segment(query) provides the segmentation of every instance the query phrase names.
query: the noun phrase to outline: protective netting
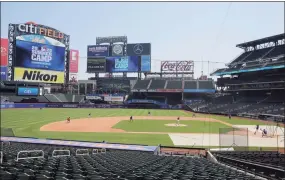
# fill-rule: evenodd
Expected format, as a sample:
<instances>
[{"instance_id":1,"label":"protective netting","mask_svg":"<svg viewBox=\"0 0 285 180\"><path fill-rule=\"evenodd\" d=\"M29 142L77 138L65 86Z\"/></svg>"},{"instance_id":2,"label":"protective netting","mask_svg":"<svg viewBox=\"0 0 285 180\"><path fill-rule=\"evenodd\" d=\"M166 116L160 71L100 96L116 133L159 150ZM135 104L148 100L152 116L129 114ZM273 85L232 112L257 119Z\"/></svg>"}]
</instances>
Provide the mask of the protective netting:
<instances>
[{"instance_id":1,"label":"protective netting","mask_svg":"<svg viewBox=\"0 0 285 180\"><path fill-rule=\"evenodd\" d=\"M248 128L219 128L219 144L220 148L234 148L234 150L239 151L247 151L248 149Z\"/></svg>"},{"instance_id":2,"label":"protective netting","mask_svg":"<svg viewBox=\"0 0 285 180\"><path fill-rule=\"evenodd\" d=\"M0 135L3 136L7 136L14 137L15 136L13 131L12 128L1 128L1 134Z\"/></svg>"}]
</instances>

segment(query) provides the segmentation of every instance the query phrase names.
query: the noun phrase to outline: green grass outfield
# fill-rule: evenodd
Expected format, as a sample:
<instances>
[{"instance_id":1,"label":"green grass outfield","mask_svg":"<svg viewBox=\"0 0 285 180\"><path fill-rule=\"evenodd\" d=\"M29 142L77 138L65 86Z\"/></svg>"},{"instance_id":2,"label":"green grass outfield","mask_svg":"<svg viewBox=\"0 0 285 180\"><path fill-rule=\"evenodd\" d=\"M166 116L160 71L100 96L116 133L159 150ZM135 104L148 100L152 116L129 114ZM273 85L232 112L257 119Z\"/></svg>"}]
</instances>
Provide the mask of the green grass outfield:
<instances>
[{"instance_id":1,"label":"green grass outfield","mask_svg":"<svg viewBox=\"0 0 285 180\"><path fill-rule=\"evenodd\" d=\"M138 134L116 133L104 133L60 132L42 132L39 130L41 126L52 122L65 120L69 115L72 119L87 118L89 113L92 113L92 117L104 117L127 116L147 116L148 111L151 111L152 116L187 116L191 118L192 114L188 112L180 110L158 110L136 109L70 109L66 108L62 109L53 109L48 108L44 109L13 109L1 110L1 128L12 128L16 136L42 138L59 139L72 140L95 141L102 141L122 143L153 145L161 144L163 145L172 146L173 144L171 140L167 134ZM203 115L204 117L215 118L232 124L247 125L255 125L258 123L253 120L249 120L234 118L230 120L226 117L210 115ZM205 127L202 121L199 127L200 129ZM187 123L183 121L179 121L182 123ZM205 132L209 132L208 128ZM198 114L198 117L203 116ZM258 124L262 124L259 121ZM221 124L221 127L225 125Z\"/></svg>"}]
</instances>

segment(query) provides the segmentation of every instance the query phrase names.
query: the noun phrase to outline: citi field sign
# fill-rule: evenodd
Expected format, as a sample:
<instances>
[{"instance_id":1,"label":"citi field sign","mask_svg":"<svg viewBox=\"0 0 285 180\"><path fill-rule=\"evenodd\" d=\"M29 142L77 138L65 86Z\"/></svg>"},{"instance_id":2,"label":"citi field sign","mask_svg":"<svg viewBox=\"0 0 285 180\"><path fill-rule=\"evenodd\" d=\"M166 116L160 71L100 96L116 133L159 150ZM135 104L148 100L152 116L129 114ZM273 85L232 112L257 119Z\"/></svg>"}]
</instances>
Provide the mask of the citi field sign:
<instances>
[{"instance_id":1,"label":"citi field sign","mask_svg":"<svg viewBox=\"0 0 285 180\"><path fill-rule=\"evenodd\" d=\"M17 35L28 35L26 34L33 35L40 35L52 38L57 40L61 42L63 42L67 39L66 36L68 36L64 33L56 29L44 25L33 23L35 22L26 22L28 23L16 24L15 25L15 29L17 33L18 31Z\"/></svg>"}]
</instances>

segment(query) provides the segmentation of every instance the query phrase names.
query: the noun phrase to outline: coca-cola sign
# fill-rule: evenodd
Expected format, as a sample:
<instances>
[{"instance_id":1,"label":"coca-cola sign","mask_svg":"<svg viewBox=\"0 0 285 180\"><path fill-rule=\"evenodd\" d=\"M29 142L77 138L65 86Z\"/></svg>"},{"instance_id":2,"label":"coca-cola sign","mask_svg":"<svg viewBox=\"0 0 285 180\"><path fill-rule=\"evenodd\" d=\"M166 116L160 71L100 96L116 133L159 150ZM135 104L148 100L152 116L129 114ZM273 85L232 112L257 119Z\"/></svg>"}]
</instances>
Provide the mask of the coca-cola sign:
<instances>
[{"instance_id":1,"label":"coca-cola sign","mask_svg":"<svg viewBox=\"0 0 285 180\"><path fill-rule=\"evenodd\" d=\"M193 61L162 61L161 64L161 71L172 71L183 72L192 71L193 63Z\"/></svg>"}]
</instances>

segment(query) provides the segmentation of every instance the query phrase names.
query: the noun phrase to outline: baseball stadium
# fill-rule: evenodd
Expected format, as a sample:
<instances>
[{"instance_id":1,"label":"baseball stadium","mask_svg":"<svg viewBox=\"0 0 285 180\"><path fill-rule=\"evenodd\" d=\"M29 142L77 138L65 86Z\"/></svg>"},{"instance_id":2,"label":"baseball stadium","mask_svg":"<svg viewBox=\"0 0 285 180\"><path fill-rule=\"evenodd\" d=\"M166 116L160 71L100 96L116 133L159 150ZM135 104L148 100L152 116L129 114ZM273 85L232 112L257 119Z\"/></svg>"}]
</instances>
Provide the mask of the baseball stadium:
<instances>
[{"instance_id":1,"label":"baseball stadium","mask_svg":"<svg viewBox=\"0 0 285 180\"><path fill-rule=\"evenodd\" d=\"M152 72L151 43L134 42L126 36L97 37L93 45L86 45L87 49L87 57L86 72L94 76L84 80L78 80L79 50L70 49L70 36L54 28L32 22L20 24L9 24L8 38L1 38L1 168L0 175L2 180L19 179L24 180L45 179L116 180L165 180L248 179L285 179L284 133L285 74L285 34L279 34L238 44L235 47L243 49L243 53L228 60L226 68L214 70L209 76L204 75L194 79L195 60L173 61L161 61L160 72ZM129 75L135 74L136 78Z\"/></svg>"}]
</instances>

